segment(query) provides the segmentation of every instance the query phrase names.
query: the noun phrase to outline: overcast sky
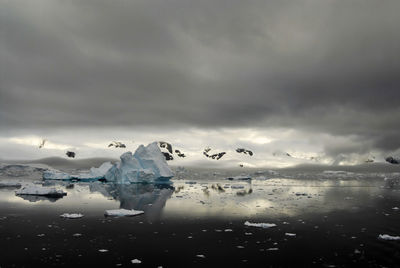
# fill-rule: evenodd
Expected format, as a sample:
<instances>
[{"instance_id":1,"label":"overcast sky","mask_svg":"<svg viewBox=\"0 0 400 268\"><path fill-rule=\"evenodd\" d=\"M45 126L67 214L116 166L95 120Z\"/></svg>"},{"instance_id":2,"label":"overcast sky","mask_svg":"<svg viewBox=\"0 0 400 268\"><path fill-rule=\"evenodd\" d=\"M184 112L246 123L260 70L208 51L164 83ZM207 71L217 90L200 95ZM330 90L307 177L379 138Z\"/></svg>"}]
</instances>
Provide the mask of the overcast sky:
<instances>
[{"instance_id":1,"label":"overcast sky","mask_svg":"<svg viewBox=\"0 0 400 268\"><path fill-rule=\"evenodd\" d=\"M69 147L77 151L77 157L109 156L116 157L123 151L106 148L110 140L122 140L134 150L138 144L162 139L172 142L191 156L180 163L213 163L200 154L208 144L217 150L233 150L239 145L255 151L254 158L228 153L225 164L244 162L248 165L273 165L287 161L296 163L314 156L323 162L337 164L361 162L374 155L379 162L385 156L400 153L400 147L400 1L280 0L275 1L209 0L200 1L174 0L151 1L117 0L112 1L0 0L0 159L24 159L63 155ZM277 158L271 154L278 152L290 152L294 159ZM45 148L37 149L41 137L49 140Z\"/></svg>"}]
</instances>

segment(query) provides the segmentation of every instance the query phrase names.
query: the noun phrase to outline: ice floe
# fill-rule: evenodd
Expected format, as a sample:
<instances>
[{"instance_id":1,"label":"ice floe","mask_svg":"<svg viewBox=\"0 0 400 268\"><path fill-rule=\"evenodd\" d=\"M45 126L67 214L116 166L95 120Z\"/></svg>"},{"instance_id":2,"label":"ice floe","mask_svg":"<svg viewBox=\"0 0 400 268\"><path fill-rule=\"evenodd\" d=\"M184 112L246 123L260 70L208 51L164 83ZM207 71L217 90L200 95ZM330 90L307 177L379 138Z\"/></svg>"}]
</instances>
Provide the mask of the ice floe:
<instances>
[{"instance_id":1,"label":"ice floe","mask_svg":"<svg viewBox=\"0 0 400 268\"><path fill-rule=\"evenodd\" d=\"M16 191L16 195L34 195L52 197L61 197L67 195L67 193L61 190L59 190L53 187L45 187L34 185L27 185L20 189L21 190Z\"/></svg>"},{"instance_id":2,"label":"ice floe","mask_svg":"<svg viewBox=\"0 0 400 268\"><path fill-rule=\"evenodd\" d=\"M285 233L286 236L294 237L297 235L294 233Z\"/></svg>"},{"instance_id":3,"label":"ice floe","mask_svg":"<svg viewBox=\"0 0 400 268\"><path fill-rule=\"evenodd\" d=\"M65 213L61 215L60 216L60 217L65 218L72 219L76 219L81 218L85 215L78 213Z\"/></svg>"},{"instance_id":4,"label":"ice floe","mask_svg":"<svg viewBox=\"0 0 400 268\"><path fill-rule=\"evenodd\" d=\"M121 209L117 209L113 210L106 210L104 215L107 216L132 216L139 215L144 213L144 211L137 210L131 209L133 210Z\"/></svg>"},{"instance_id":5,"label":"ice floe","mask_svg":"<svg viewBox=\"0 0 400 268\"><path fill-rule=\"evenodd\" d=\"M267 228L275 227L277 225L273 223L254 223L247 221L244 224L244 225L252 227Z\"/></svg>"},{"instance_id":6,"label":"ice floe","mask_svg":"<svg viewBox=\"0 0 400 268\"><path fill-rule=\"evenodd\" d=\"M400 236L393 236L386 234L381 234L377 237L380 239L385 240L400 240Z\"/></svg>"}]
</instances>

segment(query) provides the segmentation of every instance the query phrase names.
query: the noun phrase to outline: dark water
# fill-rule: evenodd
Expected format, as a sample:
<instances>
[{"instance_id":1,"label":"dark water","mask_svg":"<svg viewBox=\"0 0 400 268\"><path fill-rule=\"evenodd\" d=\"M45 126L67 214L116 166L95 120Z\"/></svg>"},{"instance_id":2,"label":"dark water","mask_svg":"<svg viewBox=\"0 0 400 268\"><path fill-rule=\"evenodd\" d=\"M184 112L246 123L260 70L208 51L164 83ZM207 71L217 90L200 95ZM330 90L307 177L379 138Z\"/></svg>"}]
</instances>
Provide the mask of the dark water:
<instances>
[{"instance_id":1,"label":"dark water","mask_svg":"<svg viewBox=\"0 0 400 268\"><path fill-rule=\"evenodd\" d=\"M254 179L250 182L225 180L218 176L203 177L199 173L187 179L174 179L172 185L134 185L122 186L98 183L76 183L72 189L67 188L65 183L53 183L57 187L66 191L68 195L60 199L38 198L15 196L13 187L0 189L0 267L65 266L94 266L107 267L130 266L155 267L361 267L400 267L400 241L388 241L378 239L379 234L400 235L400 210L393 209L400 206L400 191L396 180L384 180L383 176L362 174L341 176L337 174L315 176L300 174L298 178L279 177L266 180L262 178ZM118 208L145 210L143 215L132 217L112 218L104 217L104 210ZM273 223L277 226L266 229L246 226L244 221ZM66 212L85 214L82 219L63 219L58 216ZM142 264L131 264L132 259L139 259ZM22 183L32 181L20 179ZM286 233L296 234L289 237Z\"/></svg>"}]
</instances>

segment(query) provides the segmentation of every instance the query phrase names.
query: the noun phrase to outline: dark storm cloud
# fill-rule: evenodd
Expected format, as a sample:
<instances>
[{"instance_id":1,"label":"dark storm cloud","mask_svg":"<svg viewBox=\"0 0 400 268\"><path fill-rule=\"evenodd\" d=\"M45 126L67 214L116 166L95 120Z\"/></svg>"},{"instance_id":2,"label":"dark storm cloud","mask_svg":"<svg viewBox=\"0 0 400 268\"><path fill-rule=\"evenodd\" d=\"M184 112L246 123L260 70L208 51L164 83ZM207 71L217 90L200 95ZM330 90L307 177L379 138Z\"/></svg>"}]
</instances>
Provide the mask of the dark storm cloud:
<instances>
[{"instance_id":1,"label":"dark storm cloud","mask_svg":"<svg viewBox=\"0 0 400 268\"><path fill-rule=\"evenodd\" d=\"M6 128L53 128L61 126L128 126L161 124L170 126L189 125L206 127L225 126L249 126L288 127L341 135L355 135L361 137L363 144L389 151L399 148L400 94L400 35L398 30L400 1L182 1L3 1L0 16L0 58L1 62L0 101L0 124Z\"/></svg>"}]
</instances>

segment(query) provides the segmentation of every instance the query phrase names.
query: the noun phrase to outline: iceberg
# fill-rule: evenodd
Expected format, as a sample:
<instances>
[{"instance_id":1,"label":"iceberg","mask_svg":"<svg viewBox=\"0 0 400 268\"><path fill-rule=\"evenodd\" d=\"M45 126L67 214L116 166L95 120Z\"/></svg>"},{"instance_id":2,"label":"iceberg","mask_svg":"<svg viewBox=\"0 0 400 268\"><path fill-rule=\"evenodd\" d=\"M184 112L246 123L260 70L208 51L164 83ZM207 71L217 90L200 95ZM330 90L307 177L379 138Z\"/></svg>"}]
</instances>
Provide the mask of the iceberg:
<instances>
[{"instance_id":1,"label":"iceberg","mask_svg":"<svg viewBox=\"0 0 400 268\"><path fill-rule=\"evenodd\" d=\"M87 172L74 175L53 169L47 170L43 172L43 179L48 180L74 180L83 181L104 180L115 183L120 184L141 183L145 182L150 183L159 182L168 182L174 175L167 163L156 141L146 146L140 145L133 155L132 152L125 152L120 157L120 161L114 164L107 162L104 163L98 168L93 167Z\"/></svg>"},{"instance_id":2,"label":"iceberg","mask_svg":"<svg viewBox=\"0 0 400 268\"><path fill-rule=\"evenodd\" d=\"M17 191L16 190L16 195L35 195L39 196L56 197L62 197L66 195L67 195L67 193L61 190L57 190L56 188L50 187L42 187L34 185L27 185L21 189Z\"/></svg>"},{"instance_id":3,"label":"iceberg","mask_svg":"<svg viewBox=\"0 0 400 268\"><path fill-rule=\"evenodd\" d=\"M160 182L167 181L174 175L167 163L161 151L158 146L157 142L153 142L147 146L140 145L132 156L132 152L126 152L120 156L121 161L115 164L109 169L105 175L105 180L113 182L123 184L141 182Z\"/></svg>"}]
</instances>

